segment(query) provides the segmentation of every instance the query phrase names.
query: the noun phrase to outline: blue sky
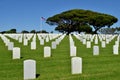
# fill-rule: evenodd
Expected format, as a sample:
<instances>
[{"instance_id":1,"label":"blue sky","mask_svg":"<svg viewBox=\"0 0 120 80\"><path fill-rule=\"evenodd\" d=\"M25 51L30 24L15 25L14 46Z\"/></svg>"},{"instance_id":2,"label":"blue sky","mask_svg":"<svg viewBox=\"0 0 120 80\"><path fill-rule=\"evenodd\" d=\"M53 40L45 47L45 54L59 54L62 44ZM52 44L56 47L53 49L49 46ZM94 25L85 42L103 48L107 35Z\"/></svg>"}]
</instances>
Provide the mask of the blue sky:
<instances>
[{"instance_id":1,"label":"blue sky","mask_svg":"<svg viewBox=\"0 0 120 80\"><path fill-rule=\"evenodd\" d=\"M30 30L35 30L37 31L43 29L49 32L54 31L55 26L50 26L43 21L42 22L42 27L41 24L41 17L47 18L59 13L60 13L67 10L74 9L81 9L90 10L103 13L109 14L114 16L118 18L118 20L120 20L120 10L119 3L120 5L120 0L0 0L0 31L4 31L13 28L17 29L17 32L21 32L23 30L32 31ZM119 21L113 25L112 27L119 27L120 25L120 21Z\"/></svg>"}]
</instances>

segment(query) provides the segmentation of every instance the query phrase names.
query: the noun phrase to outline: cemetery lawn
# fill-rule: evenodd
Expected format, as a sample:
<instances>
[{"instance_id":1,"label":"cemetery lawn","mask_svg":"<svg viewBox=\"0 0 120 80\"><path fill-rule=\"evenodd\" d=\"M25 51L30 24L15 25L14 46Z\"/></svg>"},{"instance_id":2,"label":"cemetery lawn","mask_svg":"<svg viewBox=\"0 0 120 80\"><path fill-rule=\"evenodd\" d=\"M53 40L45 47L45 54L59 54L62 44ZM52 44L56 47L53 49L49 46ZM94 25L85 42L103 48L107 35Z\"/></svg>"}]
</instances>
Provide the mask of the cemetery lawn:
<instances>
[{"instance_id":1,"label":"cemetery lawn","mask_svg":"<svg viewBox=\"0 0 120 80\"><path fill-rule=\"evenodd\" d=\"M112 53L112 49L113 45L115 42L116 38L109 44L106 45L106 48L101 48L101 44L99 42L100 50L100 55L98 56L93 56L92 48L91 49L87 49L86 46L81 43L78 39L73 36L72 37L75 42L75 46L77 47L77 56L82 58L83 64L83 69L82 74L72 75L71 72L71 60L69 47L69 36L66 36L57 47L57 49L52 50L52 56L49 58L44 58L43 55L43 47L46 46L51 46L51 41L47 43L43 46L39 44L39 41L37 37L37 49L35 50L31 50L30 48L30 44L31 40L29 41L29 45L27 46L23 46L23 43L19 43L19 42L10 38L9 39L14 42L15 46L14 44L15 47L20 47L21 49L21 59L12 60L12 51L8 51L7 48L3 42L1 38L0 39L0 80L23 80L23 61L29 59L37 60L36 61L36 70L37 78L34 80L119 80L120 78L120 55L113 55ZM92 47L93 47L94 44L92 42Z\"/></svg>"}]
</instances>

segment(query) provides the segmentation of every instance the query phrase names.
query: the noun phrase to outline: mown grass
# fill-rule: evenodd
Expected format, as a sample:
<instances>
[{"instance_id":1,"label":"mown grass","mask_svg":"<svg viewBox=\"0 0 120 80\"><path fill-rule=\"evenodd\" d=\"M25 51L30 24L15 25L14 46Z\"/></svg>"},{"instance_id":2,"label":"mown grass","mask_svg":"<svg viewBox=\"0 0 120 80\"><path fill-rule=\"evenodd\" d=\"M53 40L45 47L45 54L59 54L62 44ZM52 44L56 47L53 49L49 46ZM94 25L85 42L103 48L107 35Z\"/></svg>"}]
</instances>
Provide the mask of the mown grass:
<instances>
[{"instance_id":1,"label":"mown grass","mask_svg":"<svg viewBox=\"0 0 120 80\"><path fill-rule=\"evenodd\" d=\"M18 41L16 41L10 38L9 39L14 42L15 46L16 47L20 47L21 49L21 59L19 60L13 60L12 57L12 51L8 51L7 48L1 39L0 40L0 80L23 80L23 61L29 59L31 59L36 60L37 66L36 64L37 69L37 73L36 74L38 75L36 79L34 80L119 80L120 78L119 73L120 75L120 55L113 55L112 52L112 47L116 38L109 44L105 46L107 47L104 49L100 47L100 55L98 56L93 56L92 51L92 47L91 49L87 49L85 45L84 45L77 39L73 36L72 35L74 42L75 40L75 45L77 48L77 55L78 57L82 57L83 63L83 72L82 74L74 75L71 74L71 60L69 48L69 38L70 37L66 36L57 47L57 49L52 50L52 56L49 58L44 58L43 55L43 47L46 46L51 46L51 41L47 43L46 42L44 46L39 45L39 41L37 37L37 49L35 50L31 50L30 47L30 43L32 39L29 41L29 45L27 46L23 46L23 43L18 43ZM92 46L94 45L92 42ZM100 46L100 42L98 45Z\"/></svg>"}]
</instances>

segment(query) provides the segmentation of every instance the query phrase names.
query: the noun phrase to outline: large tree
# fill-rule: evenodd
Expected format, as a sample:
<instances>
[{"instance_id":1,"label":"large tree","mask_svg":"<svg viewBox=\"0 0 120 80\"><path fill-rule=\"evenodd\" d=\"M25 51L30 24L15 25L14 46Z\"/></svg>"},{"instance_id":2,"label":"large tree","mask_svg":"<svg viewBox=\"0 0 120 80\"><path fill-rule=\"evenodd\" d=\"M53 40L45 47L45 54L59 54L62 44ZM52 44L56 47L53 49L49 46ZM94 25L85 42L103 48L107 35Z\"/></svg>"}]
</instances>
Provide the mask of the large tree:
<instances>
[{"instance_id":1,"label":"large tree","mask_svg":"<svg viewBox=\"0 0 120 80\"><path fill-rule=\"evenodd\" d=\"M106 26L109 27L118 21L119 20L115 17L111 15L100 13L88 10L76 9L72 9L74 10L69 10L61 13L59 14L53 15L55 16L50 17L46 20L46 24L47 23L50 25L55 25L57 26L56 29L57 30L61 32L65 32L69 34L70 33L76 31L78 31L79 33L78 27L85 25L86 25L90 26L94 28L94 33L98 33L96 32L101 28Z\"/></svg>"}]
</instances>

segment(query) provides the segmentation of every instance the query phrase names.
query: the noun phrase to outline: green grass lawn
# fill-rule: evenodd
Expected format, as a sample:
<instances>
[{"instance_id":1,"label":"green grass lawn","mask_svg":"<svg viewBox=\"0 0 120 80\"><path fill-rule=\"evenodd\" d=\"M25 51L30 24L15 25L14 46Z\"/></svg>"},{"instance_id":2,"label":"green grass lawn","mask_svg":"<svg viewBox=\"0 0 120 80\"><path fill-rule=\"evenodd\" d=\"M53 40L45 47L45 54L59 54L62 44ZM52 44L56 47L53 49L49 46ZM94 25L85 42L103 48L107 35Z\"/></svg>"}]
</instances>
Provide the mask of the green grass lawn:
<instances>
[{"instance_id":1,"label":"green grass lawn","mask_svg":"<svg viewBox=\"0 0 120 80\"><path fill-rule=\"evenodd\" d=\"M44 46L40 45L39 46L39 41L37 37L37 49L35 50L31 50L30 48L30 44L31 40L29 41L29 45L27 46L23 46L23 44L10 38L9 39L14 42L15 46L16 47L20 47L21 49L21 59L13 60L12 57L12 51L8 51L7 48L1 39L0 37L0 80L23 80L23 61L29 59L31 59L36 60L37 66L36 64L37 70L36 68L38 76L39 75L35 80L119 80L120 78L120 55L113 55L112 53L112 49L113 45L115 42L116 38L109 44L106 45L106 49L105 47L104 49L100 47L100 55L98 56L93 56L92 51L92 47L91 49L87 49L85 45L84 45L77 39L73 36L72 37L75 42L75 46L77 47L77 55L78 57L82 57L83 63L83 72L82 74L72 75L71 72L71 60L69 48L69 36L66 36L57 47L57 49L52 50L52 56L49 58L44 58L43 55L43 47L46 46L51 46L51 41L45 44ZM94 45L92 42L92 46Z\"/></svg>"}]
</instances>

